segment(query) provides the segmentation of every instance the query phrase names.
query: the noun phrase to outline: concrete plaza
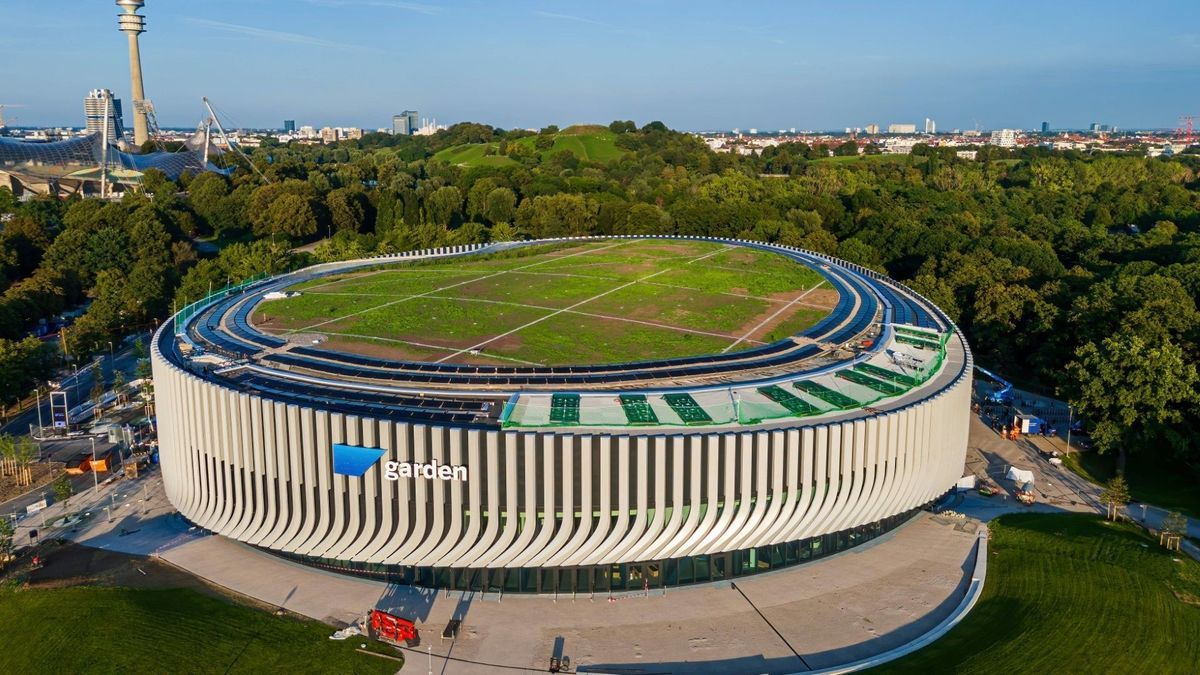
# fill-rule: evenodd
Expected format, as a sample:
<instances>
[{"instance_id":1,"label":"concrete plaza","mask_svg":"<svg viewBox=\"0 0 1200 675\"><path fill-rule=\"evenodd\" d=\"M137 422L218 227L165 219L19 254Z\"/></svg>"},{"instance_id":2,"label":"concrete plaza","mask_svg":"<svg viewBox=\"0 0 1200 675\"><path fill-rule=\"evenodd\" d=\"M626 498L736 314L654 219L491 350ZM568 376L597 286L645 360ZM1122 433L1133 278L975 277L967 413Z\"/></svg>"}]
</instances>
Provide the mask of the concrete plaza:
<instances>
[{"instance_id":1,"label":"concrete plaza","mask_svg":"<svg viewBox=\"0 0 1200 675\"><path fill-rule=\"evenodd\" d=\"M415 620L421 632L421 644L407 653L411 664L424 667L429 660L438 673L545 672L555 651L570 658L573 670L700 673L781 673L811 670L856 661L908 643L948 617L965 595L974 562L977 523L922 515L900 528L860 547L806 565L725 583L607 596L557 597L442 592L359 579L299 565L190 526L166 502L157 473L135 480L117 479L71 499L69 511L85 514L79 522L54 533L91 547L137 555L153 555L211 583L266 604L334 624L350 623L375 606ZM440 640L441 632L452 618L462 621L457 640ZM54 504L44 514L50 524L61 516L62 504ZM23 523L17 534L21 544L36 525Z\"/></svg>"}]
</instances>

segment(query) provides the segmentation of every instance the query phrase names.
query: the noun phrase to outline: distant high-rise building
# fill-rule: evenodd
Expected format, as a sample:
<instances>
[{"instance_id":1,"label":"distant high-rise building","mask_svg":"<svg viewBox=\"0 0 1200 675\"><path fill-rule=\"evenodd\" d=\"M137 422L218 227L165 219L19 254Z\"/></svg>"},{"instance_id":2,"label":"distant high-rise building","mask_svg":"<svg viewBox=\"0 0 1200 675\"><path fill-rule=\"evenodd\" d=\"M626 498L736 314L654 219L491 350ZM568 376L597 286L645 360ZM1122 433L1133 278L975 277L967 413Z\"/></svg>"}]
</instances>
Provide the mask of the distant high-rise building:
<instances>
[{"instance_id":1,"label":"distant high-rise building","mask_svg":"<svg viewBox=\"0 0 1200 675\"><path fill-rule=\"evenodd\" d=\"M1041 124L1041 133L1046 134L1050 133L1050 127L1048 122L1044 121Z\"/></svg>"},{"instance_id":2,"label":"distant high-rise building","mask_svg":"<svg viewBox=\"0 0 1200 675\"><path fill-rule=\"evenodd\" d=\"M888 133L893 134L911 134L916 133L916 125L910 123L906 124L900 123L902 124L890 124L888 127Z\"/></svg>"},{"instance_id":3,"label":"distant high-rise building","mask_svg":"<svg viewBox=\"0 0 1200 675\"><path fill-rule=\"evenodd\" d=\"M341 129L343 139L344 138L350 140L361 139L363 136L363 132L362 128L352 127Z\"/></svg>"},{"instance_id":4,"label":"distant high-rise building","mask_svg":"<svg viewBox=\"0 0 1200 675\"><path fill-rule=\"evenodd\" d=\"M879 125L874 123L866 125L865 129L867 134L875 135L879 133Z\"/></svg>"},{"instance_id":5,"label":"distant high-rise building","mask_svg":"<svg viewBox=\"0 0 1200 675\"><path fill-rule=\"evenodd\" d=\"M1093 122L1090 126L1090 132L1098 132L1102 130L1102 125L1097 122Z\"/></svg>"},{"instance_id":6,"label":"distant high-rise building","mask_svg":"<svg viewBox=\"0 0 1200 675\"><path fill-rule=\"evenodd\" d=\"M392 120L393 124L392 131L393 135L414 135L420 126L420 121L418 117L418 112L414 110L407 110L398 115L394 115Z\"/></svg>"},{"instance_id":7,"label":"distant high-rise building","mask_svg":"<svg viewBox=\"0 0 1200 675\"><path fill-rule=\"evenodd\" d=\"M933 119L929 118L925 118L924 131L927 134L936 134L936 123Z\"/></svg>"},{"instance_id":8,"label":"distant high-rise building","mask_svg":"<svg viewBox=\"0 0 1200 675\"><path fill-rule=\"evenodd\" d=\"M990 144L1000 147L1010 148L1016 146L1016 132L1010 128L991 131Z\"/></svg>"},{"instance_id":9,"label":"distant high-rise building","mask_svg":"<svg viewBox=\"0 0 1200 675\"><path fill-rule=\"evenodd\" d=\"M283 127L284 133L294 133L296 129L296 125L295 120L284 120Z\"/></svg>"},{"instance_id":10,"label":"distant high-rise building","mask_svg":"<svg viewBox=\"0 0 1200 675\"><path fill-rule=\"evenodd\" d=\"M108 108L107 131L109 141L115 143L123 138L124 134L121 100L115 98L110 90L106 89L91 90L84 101L87 133L103 134L106 126L106 107ZM111 104L107 103L111 98Z\"/></svg>"},{"instance_id":11,"label":"distant high-rise building","mask_svg":"<svg viewBox=\"0 0 1200 675\"><path fill-rule=\"evenodd\" d=\"M331 144L337 142L340 137L340 130L336 128L325 127L320 130L320 137L323 143Z\"/></svg>"}]
</instances>

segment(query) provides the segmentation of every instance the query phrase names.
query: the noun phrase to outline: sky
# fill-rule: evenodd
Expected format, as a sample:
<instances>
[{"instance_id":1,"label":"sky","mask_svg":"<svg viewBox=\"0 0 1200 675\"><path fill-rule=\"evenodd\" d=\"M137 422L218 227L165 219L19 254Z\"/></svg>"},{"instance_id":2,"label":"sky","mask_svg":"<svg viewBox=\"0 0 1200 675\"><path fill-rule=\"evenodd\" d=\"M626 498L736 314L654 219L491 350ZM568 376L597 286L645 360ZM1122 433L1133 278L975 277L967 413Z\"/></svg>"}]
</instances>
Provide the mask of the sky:
<instances>
[{"instance_id":1,"label":"sky","mask_svg":"<svg viewBox=\"0 0 1200 675\"><path fill-rule=\"evenodd\" d=\"M291 118L299 125L389 127L391 115L410 108L443 124L471 120L508 128L632 119L640 124L657 119L676 129L834 129L935 119L940 130L979 128L1082 128L1095 121L1127 128L1174 128L1182 114L1200 114L1200 1L986 0L884 2L603 0L594 2L427 0L147 0L141 47L146 90L164 127L193 127L205 117L200 97L209 96L228 126L275 128ZM91 88L106 87L129 100L127 39L116 28L117 7L109 0L0 0L0 47L6 66L0 79L0 104L21 104L5 112L12 125L83 125L82 99Z\"/></svg>"}]
</instances>

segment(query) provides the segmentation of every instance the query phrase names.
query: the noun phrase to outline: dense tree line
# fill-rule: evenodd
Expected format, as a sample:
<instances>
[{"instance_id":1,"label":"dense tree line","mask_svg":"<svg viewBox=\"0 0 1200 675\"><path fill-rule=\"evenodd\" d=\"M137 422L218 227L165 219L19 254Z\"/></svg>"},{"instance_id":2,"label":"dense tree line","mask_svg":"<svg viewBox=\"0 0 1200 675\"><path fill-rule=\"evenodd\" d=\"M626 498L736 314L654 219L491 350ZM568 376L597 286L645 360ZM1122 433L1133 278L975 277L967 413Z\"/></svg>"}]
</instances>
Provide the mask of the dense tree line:
<instances>
[{"instance_id":1,"label":"dense tree line","mask_svg":"<svg viewBox=\"0 0 1200 675\"><path fill-rule=\"evenodd\" d=\"M0 338L19 339L42 317L90 302L68 341L69 352L82 359L122 331L166 316L171 309L232 281L319 261L451 244L564 235L646 233L743 237L819 250L886 272L940 303L967 333L978 359L1028 386L1069 397L1095 425L1095 440L1102 449L1148 451L1200 465L1196 360L1200 353L1200 196L1196 155L1165 159L981 147L975 160L960 159L950 150L920 146L908 157L828 158L858 152L847 145L782 144L753 157L711 152L699 138L670 131L663 124L615 121L608 128L625 154L607 163L590 162L567 151L551 152L556 127L541 130L529 152L529 133L464 123L429 137L404 137L376 134L330 146L264 144L229 178L212 174L182 177L178 184L150 175L144 191L109 205L92 200L16 202L0 191L0 211L9 214L0 235ZM484 166L456 166L432 159L437 151L466 143L488 143L487 152L511 159ZM215 258L197 255L195 237L212 237L223 247ZM290 253L293 244L319 241L311 253Z\"/></svg>"}]
</instances>

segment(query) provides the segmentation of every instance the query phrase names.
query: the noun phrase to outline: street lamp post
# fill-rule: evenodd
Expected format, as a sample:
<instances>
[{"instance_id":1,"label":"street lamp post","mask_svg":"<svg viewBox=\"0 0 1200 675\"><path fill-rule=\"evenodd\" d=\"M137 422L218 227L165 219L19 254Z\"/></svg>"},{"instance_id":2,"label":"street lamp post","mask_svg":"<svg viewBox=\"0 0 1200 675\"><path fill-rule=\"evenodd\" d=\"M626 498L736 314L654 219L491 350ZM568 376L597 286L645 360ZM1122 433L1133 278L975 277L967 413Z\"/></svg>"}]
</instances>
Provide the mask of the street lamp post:
<instances>
[{"instance_id":1,"label":"street lamp post","mask_svg":"<svg viewBox=\"0 0 1200 675\"><path fill-rule=\"evenodd\" d=\"M94 492L98 492L98 477L95 469L96 455L95 437L91 437L92 450L91 451L92 459L91 471L93 475L94 483Z\"/></svg>"},{"instance_id":2,"label":"street lamp post","mask_svg":"<svg viewBox=\"0 0 1200 675\"><path fill-rule=\"evenodd\" d=\"M41 385L40 384L35 389L37 409L39 436L40 437L44 435L42 415L41 413L40 392Z\"/></svg>"},{"instance_id":3,"label":"street lamp post","mask_svg":"<svg viewBox=\"0 0 1200 675\"><path fill-rule=\"evenodd\" d=\"M1067 441L1067 449L1069 453L1071 450L1071 432L1073 424L1073 410L1072 406L1068 403L1068 408L1069 416L1068 420Z\"/></svg>"}]
</instances>

